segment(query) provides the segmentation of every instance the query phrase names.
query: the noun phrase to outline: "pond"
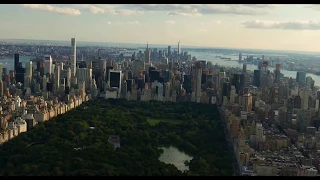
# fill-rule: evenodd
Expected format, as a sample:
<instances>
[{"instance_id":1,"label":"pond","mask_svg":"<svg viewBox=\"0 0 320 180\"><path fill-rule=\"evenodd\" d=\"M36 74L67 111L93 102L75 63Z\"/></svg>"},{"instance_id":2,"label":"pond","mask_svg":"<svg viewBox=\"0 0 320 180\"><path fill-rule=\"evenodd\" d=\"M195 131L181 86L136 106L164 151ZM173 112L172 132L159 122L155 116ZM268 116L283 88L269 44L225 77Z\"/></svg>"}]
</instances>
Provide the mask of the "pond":
<instances>
[{"instance_id":1,"label":"pond","mask_svg":"<svg viewBox=\"0 0 320 180\"><path fill-rule=\"evenodd\" d=\"M187 166L185 165L185 161L189 161L188 162L194 158L188 155L183 152L179 151L176 147L170 146L169 148L165 147L160 147L160 149L162 149L164 151L159 158L159 161L163 162L167 164L171 164L175 166L179 170L183 172L189 170L189 166Z\"/></svg>"}]
</instances>

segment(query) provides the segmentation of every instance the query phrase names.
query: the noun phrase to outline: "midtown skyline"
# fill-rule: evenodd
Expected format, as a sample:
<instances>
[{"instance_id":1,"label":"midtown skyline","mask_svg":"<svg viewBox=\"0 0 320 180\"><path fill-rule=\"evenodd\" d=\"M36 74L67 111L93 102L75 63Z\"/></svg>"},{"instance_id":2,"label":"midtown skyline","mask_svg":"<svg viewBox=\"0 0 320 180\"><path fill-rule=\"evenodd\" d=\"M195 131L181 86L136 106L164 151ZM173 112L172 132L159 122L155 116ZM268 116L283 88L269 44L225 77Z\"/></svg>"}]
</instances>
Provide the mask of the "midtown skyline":
<instances>
[{"instance_id":1,"label":"midtown skyline","mask_svg":"<svg viewBox=\"0 0 320 180\"><path fill-rule=\"evenodd\" d=\"M0 30L0 39L24 39L47 40L65 40L74 37L79 41L92 42L138 43L148 42L152 44L176 44L180 39L182 46L217 47L247 49L289 50L296 51L311 51L320 52L320 47L316 39L320 39L320 18L320 5L297 5L247 4L243 5L225 4L184 4L180 5L170 4L155 5L151 4L118 4L78 4L74 5L62 4L47 5L43 4L25 4L23 5L0 5L1 14L0 19L2 26Z\"/></svg>"}]
</instances>

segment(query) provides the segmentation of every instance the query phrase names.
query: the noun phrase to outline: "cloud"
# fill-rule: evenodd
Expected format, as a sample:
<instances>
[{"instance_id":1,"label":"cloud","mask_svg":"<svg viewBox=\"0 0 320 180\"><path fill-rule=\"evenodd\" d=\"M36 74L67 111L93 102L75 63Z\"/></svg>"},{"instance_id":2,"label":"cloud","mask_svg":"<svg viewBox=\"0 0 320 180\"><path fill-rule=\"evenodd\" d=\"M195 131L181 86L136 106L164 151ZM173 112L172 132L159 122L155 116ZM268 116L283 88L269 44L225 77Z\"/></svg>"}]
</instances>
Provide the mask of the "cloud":
<instances>
[{"instance_id":1,"label":"cloud","mask_svg":"<svg viewBox=\"0 0 320 180\"><path fill-rule=\"evenodd\" d=\"M66 7L58 7L50 5L40 4L22 4L21 6L25 8L37 9L38 10L50 12L61 14L72 15L79 15L82 13L77 9Z\"/></svg>"},{"instance_id":2,"label":"cloud","mask_svg":"<svg viewBox=\"0 0 320 180\"><path fill-rule=\"evenodd\" d=\"M91 6L90 9L90 11L94 14L100 14L101 12L101 14L105 13L105 10L101 8L95 6Z\"/></svg>"},{"instance_id":3,"label":"cloud","mask_svg":"<svg viewBox=\"0 0 320 180\"><path fill-rule=\"evenodd\" d=\"M168 12L168 15L173 16L182 16L195 17L199 17L203 15L197 11L199 10L195 9L194 10L186 12L175 12L177 11L173 12Z\"/></svg>"},{"instance_id":4,"label":"cloud","mask_svg":"<svg viewBox=\"0 0 320 180\"><path fill-rule=\"evenodd\" d=\"M241 25L246 28L263 29L279 29L298 30L320 30L320 22L318 21L290 21L284 22L270 21L266 21L254 20L256 21L251 21L243 22Z\"/></svg>"},{"instance_id":5,"label":"cloud","mask_svg":"<svg viewBox=\"0 0 320 180\"><path fill-rule=\"evenodd\" d=\"M222 14L245 15L261 15L269 13L273 9L281 6L282 5L262 4L80 4L55 6L51 5L37 4L24 4L23 7L58 13L72 15L80 15L82 10L90 12L94 14L100 14L123 15L136 15L143 14L147 12L164 12L171 16L199 17L203 15Z\"/></svg>"},{"instance_id":6,"label":"cloud","mask_svg":"<svg viewBox=\"0 0 320 180\"><path fill-rule=\"evenodd\" d=\"M266 4L257 4L259 5L253 4L160 4L156 4L158 5L152 4L132 4L123 6L125 7L142 11L150 11L148 12L157 11L164 11L168 12L168 15L194 16L200 16L203 14L224 14L245 15L258 15L267 14L270 10L281 6L282 5Z\"/></svg>"},{"instance_id":7,"label":"cloud","mask_svg":"<svg viewBox=\"0 0 320 180\"><path fill-rule=\"evenodd\" d=\"M122 22L110 22L110 21L106 23L109 25L116 26L131 25L139 25L142 24L138 21L134 21Z\"/></svg>"},{"instance_id":8,"label":"cloud","mask_svg":"<svg viewBox=\"0 0 320 180\"><path fill-rule=\"evenodd\" d=\"M143 14L147 12L166 12L169 16L174 16L199 17L203 15L222 14L247 15L261 15L269 13L269 11L275 8L281 7L283 5L263 4L75 4L74 7L80 8L88 10L92 13L97 14L127 15L134 15Z\"/></svg>"},{"instance_id":9,"label":"cloud","mask_svg":"<svg viewBox=\"0 0 320 180\"><path fill-rule=\"evenodd\" d=\"M142 14L145 12L141 11L133 10L120 8L116 5L106 4L86 4L78 4L73 6L80 8L81 9L86 9L90 11L91 13L96 14L103 14L120 15L131 15Z\"/></svg>"},{"instance_id":10,"label":"cloud","mask_svg":"<svg viewBox=\"0 0 320 180\"><path fill-rule=\"evenodd\" d=\"M165 24L176 24L176 22L174 21L169 20L165 22L167 23Z\"/></svg>"}]
</instances>

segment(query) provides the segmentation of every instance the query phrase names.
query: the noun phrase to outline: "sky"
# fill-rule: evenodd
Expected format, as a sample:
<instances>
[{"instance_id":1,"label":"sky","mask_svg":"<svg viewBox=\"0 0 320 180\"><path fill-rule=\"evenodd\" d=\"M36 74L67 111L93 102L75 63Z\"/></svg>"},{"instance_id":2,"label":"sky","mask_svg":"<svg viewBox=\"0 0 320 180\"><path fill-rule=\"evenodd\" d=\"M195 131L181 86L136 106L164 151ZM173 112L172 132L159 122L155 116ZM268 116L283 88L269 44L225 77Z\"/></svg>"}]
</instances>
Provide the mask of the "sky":
<instances>
[{"instance_id":1,"label":"sky","mask_svg":"<svg viewBox=\"0 0 320 180\"><path fill-rule=\"evenodd\" d=\"M181 41L181 45L209 47L220 47L229 48L309 51L320 52L320 5L310 4L156 4L69 4L18 4L10 5L0 4L0 15L0 39L25 39L48 40L63 40L68 41L71 37L75 37L77 41L100 42L132 43L143 44L149 42L149 44L159 44L174 45Z\"/></svg>"}]
</instances>

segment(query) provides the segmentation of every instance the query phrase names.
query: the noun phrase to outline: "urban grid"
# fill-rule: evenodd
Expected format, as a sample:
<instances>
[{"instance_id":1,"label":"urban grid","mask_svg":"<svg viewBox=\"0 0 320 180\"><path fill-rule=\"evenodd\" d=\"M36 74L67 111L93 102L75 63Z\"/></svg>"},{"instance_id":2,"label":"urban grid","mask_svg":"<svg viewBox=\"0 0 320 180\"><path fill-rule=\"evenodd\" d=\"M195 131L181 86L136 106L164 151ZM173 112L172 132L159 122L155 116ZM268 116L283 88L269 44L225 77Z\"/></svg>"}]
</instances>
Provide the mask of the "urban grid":
<instances>
[{"instance_id":1,"label":"urban grid","mask_svg":"<svg viewBox=\"0 0 320 180\"><path fill-rule=\"evenodd\" d=\"M182 49L180 42L174 47L169 46L164 49L153 49L147 44L144 51L133 49L91 47L76 47L76 39L71 37L71 46L33 45L2 43L1 57L11 57L14 64L14 69L10 71L0 63L0 81L1 113L0 126L1 130L0 143L4 144L22 133L29 131L38 124L76 108L87 101L98 98L113 99L124 99L128 101L168 101L176 103L190 102L206 104L217 104L235 166L235 175L248 176L317 176L320 166L320 134L319 130L320 122L319 104L320 94L315 85L315 81L304 71L298 71L295 79L284 76L281 72L282 64L272 60L266 55L255 57L239 53L238 61L243 64L243 69L225 67L198 59ZM120 136L110 136L108 140L120 148ZM256 62L258 68L253 71L247 70L247 64ZM25 63L20 62L21 57L31 55L36 57ZM275 66L273 72L268 66Z\"/></svg>"}]
</instances>

